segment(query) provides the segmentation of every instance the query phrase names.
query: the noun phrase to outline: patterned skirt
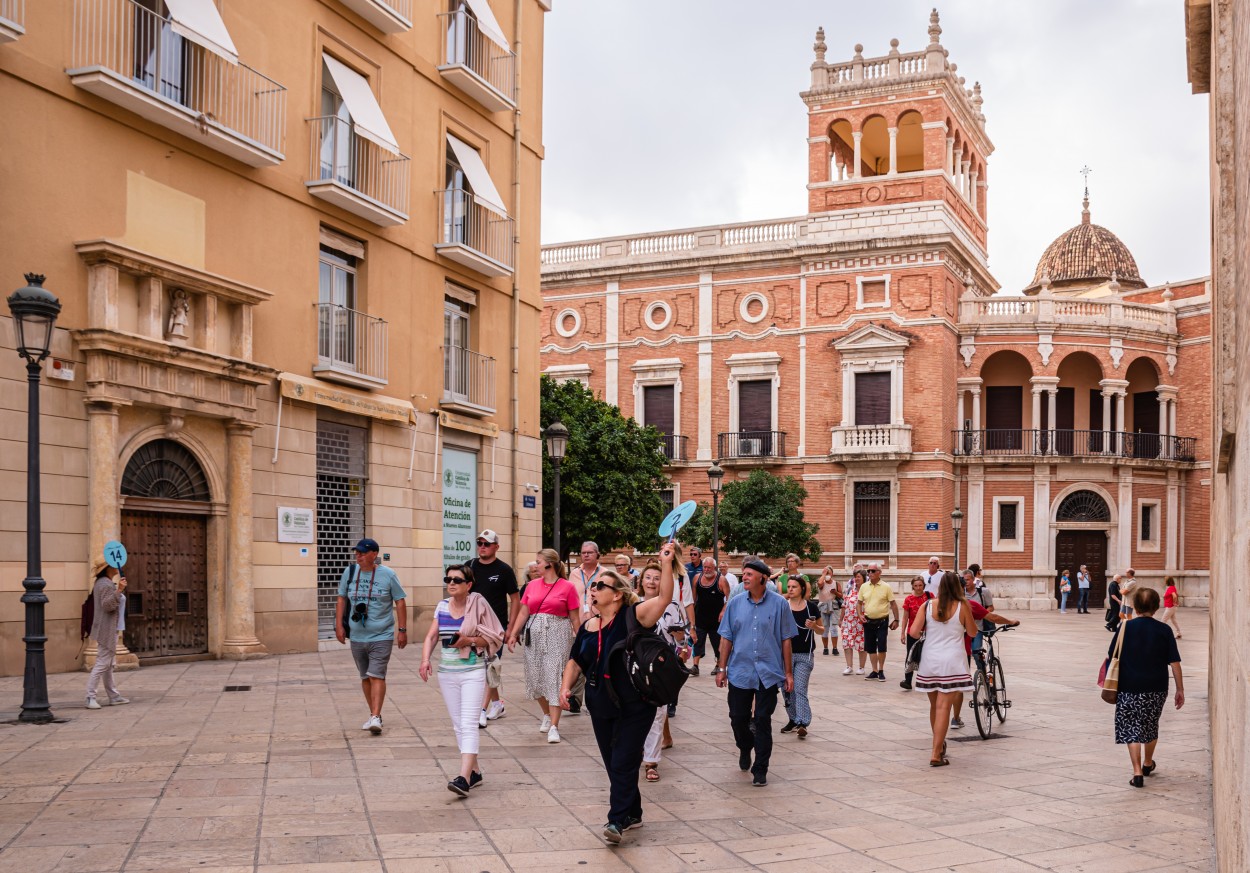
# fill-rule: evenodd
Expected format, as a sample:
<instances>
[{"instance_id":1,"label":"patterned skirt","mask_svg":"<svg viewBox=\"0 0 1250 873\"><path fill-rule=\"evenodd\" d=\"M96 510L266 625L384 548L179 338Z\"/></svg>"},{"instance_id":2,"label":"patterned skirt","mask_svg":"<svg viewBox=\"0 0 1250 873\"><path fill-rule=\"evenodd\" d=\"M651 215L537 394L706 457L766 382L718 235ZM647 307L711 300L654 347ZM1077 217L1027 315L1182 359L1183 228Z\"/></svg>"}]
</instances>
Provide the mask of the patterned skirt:
<instances>
[{"instance_id":1,"label":"patterned skirt","mask_svg":"<svg viewBox=\"0 0 1250 873\"><path fill-rule=\"evenodd\" d=\"M1117 692L1114 724L1115 740L1117 744L1139 743L1143 744L1152 742L1158 739L1158 727L1162 712L1168 697L1168 692L1121 692Z\"/></svg>"},{"instance_id":2,"label":"patterned skirt","mask_svg":"<svg viewBox=\"0 0 1250 873\"><path fill-rule=\"evenodd\" d=\"M530 646L524 646L524 670L527 699L545 698L550 704L558 705L563 674L568 661L573 639L572 625L569 618L540 613L529 617Z\"/></svg>"}]
</instances>

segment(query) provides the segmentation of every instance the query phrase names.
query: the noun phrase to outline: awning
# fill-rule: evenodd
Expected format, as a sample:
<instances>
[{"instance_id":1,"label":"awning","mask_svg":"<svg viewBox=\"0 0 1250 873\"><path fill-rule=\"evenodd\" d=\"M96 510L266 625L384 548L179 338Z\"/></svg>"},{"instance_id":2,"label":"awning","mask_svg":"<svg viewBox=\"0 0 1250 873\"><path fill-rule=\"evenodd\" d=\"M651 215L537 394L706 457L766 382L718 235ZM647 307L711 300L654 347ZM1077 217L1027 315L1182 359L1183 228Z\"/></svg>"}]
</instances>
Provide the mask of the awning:
<instances>
[{"instance_id":1,"label":"awning","mask_svg":"<svg viewBox=\"0 0 1250 873\"><path fill-rule=\"evenodd\" d=\"M367 79L328 54L323 54L323 59L338 91L347 107L356 130L360 135L393 153L400 154L399 146L371 89Z\"/></svg>"},{"instance_id":2,"label":"awning","mask_svg":"<svg viewBox=\"0 0 1250 873\"><path fill-rule=\"evenodd\" d=\"M218 9L212 0L166 0L172 30L179 35L220 56L232 64L238 64L237 51Z\"/></svg>"},{"instance_id":3,"label":"awning","mask_svg":"<svg viewBox=\"0 0 1250 873\"><path fill-rule=\"evenodd\" d=\"M406 425L415 423L415 411L410 403L394 398L329 385L314 379L284 372L279 375L282 396L373 418L402 423Z\"/></svg>"},{"instance_id":4,"label":"awning","mask_svg":"<svg viewBox=\"0 0 1250 873\"><path fill-rule=\"evenodd\" d=\"M477 150L449 133L446 137L476 197L487 207L504 217L508 215L504 202L493 182Z\"/></svg>"},{"instance_id":5,"label":"awning","mask_svg":"<svg viewBox=\"0 0 1250 873\"><path fill-rule=\"evenodd\" d=\"M498 45L506 52L511 52L511 48L506 37L493 14L488 0L467 0L467 5L476 17L479 30L489 39Z\"/></svg>"}]
</instances>

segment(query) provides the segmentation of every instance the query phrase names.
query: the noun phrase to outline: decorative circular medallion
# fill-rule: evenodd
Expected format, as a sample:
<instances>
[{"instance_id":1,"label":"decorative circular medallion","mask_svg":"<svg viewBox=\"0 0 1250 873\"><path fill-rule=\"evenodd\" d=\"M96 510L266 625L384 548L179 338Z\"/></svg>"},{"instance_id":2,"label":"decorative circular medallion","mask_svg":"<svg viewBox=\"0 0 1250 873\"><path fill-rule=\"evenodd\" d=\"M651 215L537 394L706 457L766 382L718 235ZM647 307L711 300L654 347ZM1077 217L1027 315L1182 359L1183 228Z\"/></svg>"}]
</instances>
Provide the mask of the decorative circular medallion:
<instances>
[{"instance_id":1,"label":"decorative circular medallion","mask_svg":"<svg viewBox=\"0 0 1250 873\"><path fill-rule=\"evenodd\" d=\"M752 324L760 323L768 314L769 306L767 298L758 292L754 292L745 296L740 303L739 310L740 317L745 321Z\"/></svg>"},{"instance_id":2,"label":"decorative circular medallion","mask_svg":"<svg viewBox=\"0 0 1250 873\"><path fill-rule=\"evenodd\" d=\"M647 326L653 330L659 331L668 327L672 320L672 311L670 306L662 301L657 301L650 304L645 311L644 320Z\"/></svg>"},{"instance_id":3,"label":"decorative circular medallion","mask_svg":"<svg viewBox=\"0 0 1250 873\"><path fill-rule=\"evenodd\" d=\"M865 199L874 203L882 199L883 193L882 189L877 186L872 186L867 189L865 193Z\"/></svg>"},{"instance_id":4,"label":"decorative circular medallion","mask_svg":"<svg viewBox=\"0 0 1250 873\"><path fill-rule=\"evenodd\" d=\"M581 328L581 316L575 309L565 309L557 314L554 320L554 326L557 333L564 338L570 338L579 332Z\"/></svg>"}]
</instances>

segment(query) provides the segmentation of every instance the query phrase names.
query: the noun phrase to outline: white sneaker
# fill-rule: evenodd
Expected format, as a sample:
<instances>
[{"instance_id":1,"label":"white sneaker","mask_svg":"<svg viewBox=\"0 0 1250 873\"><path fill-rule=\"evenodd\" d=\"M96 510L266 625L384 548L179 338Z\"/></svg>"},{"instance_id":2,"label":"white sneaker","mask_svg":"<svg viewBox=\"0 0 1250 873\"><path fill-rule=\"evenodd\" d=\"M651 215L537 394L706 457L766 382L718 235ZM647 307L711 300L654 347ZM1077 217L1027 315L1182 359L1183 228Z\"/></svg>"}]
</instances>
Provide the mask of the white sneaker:
<instances>
[{"instance_id":1,"label":"white sneaker","mask_svg":"<svg viewBox=\"0 0 1250 873\"><path fill-rule=\"evenodd\" d=\"M98 710L102 708L98 701L93 697L89 697L86 701L86 708L90 710Z\"/></svg>"},{"instance_id":2,"label":"white sneaker","mask_svg":"<svg viewBox=\"0 0 1250 873\"><path fill-rule=\"evenodd\" d=\"M506 716L506 708L502 701L492 701L486 711L486 718L489 720L495 720Z\"/></svg>"},{"instance_id":3,"label":"white sneaker","mask_svg":"<svg viewBox=\"0 0 1250 873\"><path fill-rule=\"evenodd\" d=\"M548 733L552 727L552 723L550 717L545 714L539 727L539 733Z\"/></svg>"},{"instance_id":4,"label":"white sneaker","mask_svg":"<svg viewBox=\"0 0 1250 873\"><path fill-rule=\"evenodd\" d=\"M552 726L548 732L547 737L547 742L552 744L560 742L560 735L557 727Z\"/></svg>"},{"instance_id":5,"label":"white sneaker","mask_svg":"<svg viewBox=\"0 0 1250 873\"><path fill-rule=\"evenodd\" d=\"M368 731L372 726L374 719L372 715L361 727L362 730Z\"/></svg>"},{"instance_id":6,"label":"white sneaker","mask_svg":"<svg viewBox=\"0 0 1250 873\"><path fill-rule=\"evenodd\" d=\"M857 675L865 675L865 671L863 667L859 668L855 671Z\"/></svg>"},{"instance_id":7,"label":"white sneaker","mask_svg":"<svg viewBox=\"0 0 1250 873\"><path fill-rule=\"evenodd\" d=\"M842 671L842 675L852 675L854 672L853 668L847 667Z\"/></svg>"},{"instance_id":8,"label":"white sneaker","mask_svg":"<svg viewBox=\"0 0 1250 873\"><path fill-rule=\"evenodd\" d=\"M372 716L367 724L368 729L372 734L377 735L381 734L383 726L380 716Z\"/></svg>"},{"instance_id":9,"label":"white sneaker","mask_svg":"<svg viewBox=\"0 0 1250 873\"><path fill-rule=\"evenodd\" d=\"M120 695L116 697L112 697L108 700L110 705L124 705L130 703L129 699L128 699Z\"/></svg>"},{"instance_id":10,"label":"white sneaker","mask_svg":"<svg viewBox=\"0 0 1250 873\"><path fill-rule=\"evenodd\" d=\"M478 722L479 728L487 728L487 715L486 710L481 710Z\"/></svg>"}]
</instances>

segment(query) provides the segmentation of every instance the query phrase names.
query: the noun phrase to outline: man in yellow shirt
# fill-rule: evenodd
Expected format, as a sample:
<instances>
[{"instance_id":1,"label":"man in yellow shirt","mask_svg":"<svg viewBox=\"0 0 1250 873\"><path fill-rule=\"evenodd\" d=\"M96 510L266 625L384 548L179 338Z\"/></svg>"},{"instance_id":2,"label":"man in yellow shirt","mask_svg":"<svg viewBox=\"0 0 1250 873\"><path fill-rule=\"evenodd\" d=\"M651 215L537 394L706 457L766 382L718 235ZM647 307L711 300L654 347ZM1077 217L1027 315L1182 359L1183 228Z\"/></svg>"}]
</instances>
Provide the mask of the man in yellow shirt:
<instances>
[{"instance_id":1,"label":"man in yellow shirt","mask_svg":"<svg viewBox=\"0 0 1250 873\"><path fill-rule=\"evenodd\" d=\"M858 598L864 619L864 648L870 659L872 670L864 679L885 682L884 668L889 630L897 629L899 622L898 609L891 586L881 581L881 565L873 561L868 568L868 583L859 587ZM893 621L888 621L892 615Z\"/></svg>"}]
</instances>

